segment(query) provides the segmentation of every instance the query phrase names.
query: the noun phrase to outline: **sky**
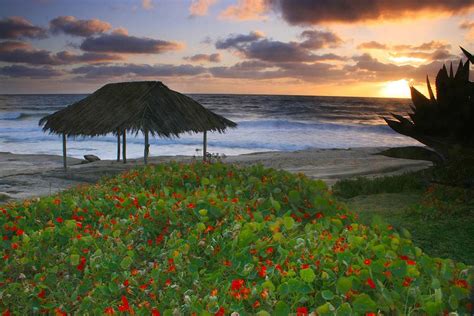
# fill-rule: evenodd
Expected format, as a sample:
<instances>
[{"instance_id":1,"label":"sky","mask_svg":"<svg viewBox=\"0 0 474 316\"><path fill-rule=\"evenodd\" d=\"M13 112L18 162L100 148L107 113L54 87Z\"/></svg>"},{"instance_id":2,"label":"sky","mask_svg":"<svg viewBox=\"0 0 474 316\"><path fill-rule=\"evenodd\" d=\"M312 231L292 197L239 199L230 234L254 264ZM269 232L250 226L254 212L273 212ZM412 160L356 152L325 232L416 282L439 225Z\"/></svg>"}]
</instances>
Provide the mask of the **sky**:
<instances>
[{"instance_id":1,"label":"sky","mask_svg":"<svg viewBox=\"0 0 474 316\"><path fill-rule=\"evenodd\" d=\"M409 97L409 86L412 85L425 92L427 74L433 84L437 71L444 65L453 62L455 70L462 56L459 45L474 53L474 0L187 0L0 0L0 94L43 93L90 93L109 82L148 80L161 81L173 89L185 93L327 95L342 96L391 97Z\"/></svg>"}]
</instances>

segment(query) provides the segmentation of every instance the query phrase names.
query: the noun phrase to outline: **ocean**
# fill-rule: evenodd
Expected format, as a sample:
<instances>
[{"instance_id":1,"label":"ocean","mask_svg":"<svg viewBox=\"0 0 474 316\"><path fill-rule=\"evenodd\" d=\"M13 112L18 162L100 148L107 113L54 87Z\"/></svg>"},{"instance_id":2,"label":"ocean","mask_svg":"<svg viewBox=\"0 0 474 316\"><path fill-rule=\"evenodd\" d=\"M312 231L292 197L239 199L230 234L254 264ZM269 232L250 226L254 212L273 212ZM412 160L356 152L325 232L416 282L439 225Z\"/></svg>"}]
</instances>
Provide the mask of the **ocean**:
<instances>
[{"instance_id":1,"label":"ocean","mask_svg":"<svg viewBox=\"0 0 474 316\"><path fill-rule=\"evenodd\" d=\"M266 151L293 151L314 148L347 148L356 147L420 145L417 141L393 132L381 118L391 113L404 114L409 111L410 99L400 99L345 97L295 96L265 95L235 95L191 94L190 96L209 109L238 123L238 128L229 130L225 134L208 133L208 152L224 155L234 155ZM39 119L85 97L86 95L59 95L0 95L0 152L10 152L18 154L45 154L62 155L61 137L44 133L38 123ZM179 138L170 139L160 138L150 138L150 154L154 156L159 155L202 155L202 134L184 134ZM81 158L86 154L94 154L103 159L114 159L116 155L116 137L111 135L101 137L68 139L68 156ZM142 157L143 153L143 135L132 135L127 136L127 157L132 158Z\"/></svg>"}]
</instances>

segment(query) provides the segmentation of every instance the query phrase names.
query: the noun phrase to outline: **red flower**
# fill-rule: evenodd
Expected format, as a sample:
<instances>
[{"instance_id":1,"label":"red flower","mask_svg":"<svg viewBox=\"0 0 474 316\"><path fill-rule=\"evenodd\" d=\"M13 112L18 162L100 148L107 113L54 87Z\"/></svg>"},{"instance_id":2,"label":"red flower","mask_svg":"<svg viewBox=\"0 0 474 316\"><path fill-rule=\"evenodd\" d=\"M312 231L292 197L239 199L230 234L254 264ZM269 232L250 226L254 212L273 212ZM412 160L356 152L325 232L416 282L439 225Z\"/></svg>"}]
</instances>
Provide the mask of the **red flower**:
<instances>
[{"instance_id":1,"label":"red flower","mask_svg":"<svg viewBox=\"0 0 474 316\"><path fill-rule=\"evenodd\" d=\"M238 198L234 198L230 201L233 203L238 203L239 201L239 199Z\"/></svg>"},{"instance_id":2,"label":"red flower","mask_svg":"<svg viewBox=\"0 0 474 316\"><path fill-rule=\"evenodd\" d=\"M37 297L41 299L44 299L46 295L46 291L43 289L38 293Z\"/></svg>"},{"instance_id":3,"label":"red flower","mask_svg":"<svg viewBox=\"0 0 474 316\"><path fill-rule=\"evenodd\" d=\"M24 234L24 230L20 229L17 229L16 233L19 237L20 236Z\"/></svg>"},{"instance_id":4,"label":"red flower","mask_svg":"<svg viewBox=\"0 0 474 316\"><path fill-rule=\"evenodd\" d=\"M55 316L67 316L67 313L63 311L59 308L56 308L55 311Z\"/></svg>"},{"instance_id":5,"label":"red flower","mask_svg":"<svg viewBox=\"0 0 474 316\"><path fill-rule=\"evenodd\" d=\"M18 249L19 246L18 243L12 243L11 246L12 249Z\"/></svg>"},{"instance_id":6,"label":"red flower","mask_svg":"<svg viewBox=\"0 0 474 316\"><path fill-rule=\"evenodd\" d=\"M127 278L123 283L124 286L127 287L129 286L129 281Z\"/></svg>"},{"instance_id":7,"label":"red flower","mask_svg":"<svg viewBox=\"0 0 474 316\"><path fill-rule=\"evenodd\" d=\"M232 281L231 285L231 289L234 290L239 290L243 285L244 287L245 281L242 279L236 279Z\"/></svg>"},{"instance_id":8,"label":"red flower","mask_svg":"<svg viewBox=\"0 0 474 316\"><path fill-rule=\"evenodd\" d=\"M416 265L416 262L412 260L406 260L406 263L409 265Z\"/></svg>"},{"instance_id":9,"label":"red flower","mask_svg":"<svg viewBox=\"0 0 474 316\"><path fill-rule=\"evenodd\" d=\"M467 281L465 280L456 280L455 283L456 286L459 287L463 288L468 289L469 286Z\"/></svg>"},{"instance_id":10,"label":"red flower","mask_svg":"<svg viewBox=\"0 0 474 316\"><path fill-rule=\"evenodd\" d=\"M194 208L197 206L195 204L191 203L190 203L186 206L189 208Z\"/></svg>"},{"instance_id":11,"label":"red flower","mask_svg":"<svg viewBox=\"0 0 474 316\"><path fill-rule=\"evenodd\" d=\"M56 199L52 202L56 205L58 205L62 202L61 201L60 199Z\"/></svg>"},{"instance_id":12,"label":"red flower","mask_svg":"<svg viewBox=\"0 0 474 316\"><path fill-rule=\"evenodd\" d=\"M155 308L153 308L152 311L152 316L160 316L160 312Z\"/></svg>"},{"instance_id":13,"label":"red flower","mask_svg":"<svg viewBox=\"0 0 474 316\"><path fill-rule=\"evenodd\" d=\"M220 309L215 313L215 316L225 316L225 309L222 307L218 308Z\"/></svg>"},{"instance_id":14,"label":"red flower","mask_svg":"<svg viewBox=\"0 0 474 316\"><path fill-rule=\"evenodd\" d=\"M122 296L121 298L122 304L118 306L119 310L119 311L126 312L126 311L130 312L131 311L128 300L125 296Z\"/></svg>"},{"instance_id":15,"label":"red flower","mask_svg":"<svg viewBox=\"0 0 474 316\"><path fill-rule=\"evenodd\" d=\"M81 257L80 260L80 262L78 266L77 265L77 269L80 271L83 271L85 267L86 263L86 259L85 257Z\"/></svg>"},{"instance_id":16,"label":"red flower","mask_svg":"<svg viewBox=\"0 0 474 316\"><path fill-rule=\"evenodd\" d=\"M252 307L256 309L256 308L260 307L261 304L260 303L257 299L253 304Z\"/></svg>"},{"instance_id":17,"label":"red flower","mask_svg":"<svg viewBox=\"0 0 474 316\"><path fill-rule=\"evenodd\" d=\"M308 264L302 264L301 267L302 270L309 268L311 266Z\"/></svg>"},{"instance_id":18,"label":"red flower","mask_svg":"<svg viewBox=\"0 0 474 316\"><path fill-rule=\"evenodd\" d=\"M369 259L365 259L364 262L365 265L371 265L371 260Z\"/></svg>"},{"instance_id":19,"label":"red flower","mask_svg":"<svg viewBox=\"0 0 474 316\"><path fill-rule=\"evenodd\" d=\"M269 247L266 249L266 253L268 254L272 254L274 251L275 250L271 247Z\"/></svg>"},{"instance_id":20,"label":"red flower","mask_svg":"<svg viewBox=\"0 0 474 316\"><path fill-rule=\"evenodd\" d=\"M104 314L109 315L114 315L115 313L115 311L113 307L106 307L104 311Z\"/></svg>"},{"instance_id":21,"label":"red flower","mask_svg":"<svg viewBox=\"0 0 474 316\"><path fill-rule=\"evenodd\" d=\"M364 315L369 316L376 316L376 313L370 312L368 312Z\"/></svg>"},{"instance_id":22,"label":"red flower","mask_svg":"<svg viewBox=\"0 0 474 316\"><path fill-rule=\"evenodd\" d=\"M263 265L261 266L260 267L260 268L258 272L259 276L263 278L267 275L266 274L267 267Z\"/></svg>"},{"instance_id":23,"label":"red flower","mask_svg":"<svg viewBox=\"0 0 474 316\"><path fill-rule=\"evenodd\" d=\"M375 283L374 282L371 278L368 278L366 282L368 286L369 286L373 289L377 288L376 287Z\"/></svg>"},{"instance_id":24,"label":"red flower","mask_svg":"<svg viewBox=\"0 0 474 316\"><path fill-rule=\"evenodd\" d=\"M413 280L412 278L407 277L406 276L402 285L405 287L411 286L410 285Z\"/></svg>"},{"instance_id":25,"label":"red flower","mask_svg":"<svg viewBox=\"0 0 474 316\"><path fill-rule=\"evenodd\" d=\"M8 309L2 313L2 316L11 316L11 314L9 310Z\"/></svg>"},{"instance_id":26,"label":"red flower","mask_svg":"<svg viewBox=\"0 0 474 316\"><path fill-rule=\"evenodd\" d=\"M307 307L298 307L296 311L297 316L306 316L308 315L308 311Z\"/></svg>"}]
</instances>

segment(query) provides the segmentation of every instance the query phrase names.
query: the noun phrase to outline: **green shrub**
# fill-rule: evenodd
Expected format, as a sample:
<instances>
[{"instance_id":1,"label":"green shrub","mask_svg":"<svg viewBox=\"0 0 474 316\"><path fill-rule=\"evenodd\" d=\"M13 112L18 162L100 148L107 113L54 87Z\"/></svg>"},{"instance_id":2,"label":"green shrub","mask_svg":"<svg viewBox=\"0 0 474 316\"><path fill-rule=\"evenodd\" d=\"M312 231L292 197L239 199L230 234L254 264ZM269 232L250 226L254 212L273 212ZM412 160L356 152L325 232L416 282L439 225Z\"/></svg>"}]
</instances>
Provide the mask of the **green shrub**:
<instances>
[{"instance_id":1,"label":"green shrub","mask_svg":"<svg viewBox=\"0 0 474 316\"><path fill-rule=\"evenodd\" d=\"M369 227L358 223L353 215L333 200L324 183L258 166L241 169L231 165L198 163L189 165L170 163L131 171L94 186L81 188L35 202L27 202L0 211L0 221L3 238L0 249L3 259L0 269L0 307L15 314L53 313L96 314L123 312L141 314L227 315L234 311L240 314L306 315L310 313L347 315L368 313L437 315L445 311L467 312L469 288L467 281L467 266L462 263L429 257L413 244L406 233L401 234L381 222Z\"/></svg>"},{"instance_id":2,"label":"green shrub","mask_svg":"<svg viewBox=\"0 0 474 316\"><path fill-rule=\"evenodd\" d=\"M339 180L332 188L335 195L344 198L351 198L360 195L366 195L384 193L392 193L411 192L423 190L427 185L428 183L425 176L426 171L420 171L422 172L408 173L400 175L380 177L371 179L364 177L359 177L355 179Z\"/></svg>"}]
</instances>

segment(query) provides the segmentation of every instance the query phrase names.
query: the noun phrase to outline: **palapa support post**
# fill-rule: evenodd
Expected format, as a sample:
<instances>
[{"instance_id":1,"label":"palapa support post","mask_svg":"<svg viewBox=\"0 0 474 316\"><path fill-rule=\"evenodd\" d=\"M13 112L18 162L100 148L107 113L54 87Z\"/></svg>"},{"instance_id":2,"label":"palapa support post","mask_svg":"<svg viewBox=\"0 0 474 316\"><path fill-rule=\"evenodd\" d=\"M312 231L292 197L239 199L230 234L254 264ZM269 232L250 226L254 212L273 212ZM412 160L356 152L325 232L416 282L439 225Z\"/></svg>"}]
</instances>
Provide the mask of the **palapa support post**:
<instances>
[{"instance_id":1,"label":"palapa support post","mask_svg":"<svg viewBox=\"0 0 474 316\"><path fill-rule=\"evenodd\" d=\"M66 153L67 155L66 140L66 134L64 133L62 134L63 148L63 165L65 170L67 170L67 160Z\"/></svg>"},{"instance_id":2,"label":"palapa support post","mask_svg":"<svg viewBox=\"0 0 474 316\"><path fill-rule=\"evenodd\" d=\"M123 149L122 151L123 161L124 165L127 161L126 154L126 130L124 130L123 133L122 137L123 141Z\"/></svg>"},{"instance_id":3,"label":"palapa support post","mask_svg":"<svg viewBox=\"0 0 474 316\"><path fill-rule=\"evenodd\" d=\"M121 142L120 137L121 139L120 134L121 134L119 130L117 132L117 162L121 161L120 160L120 146Z\"/></svg>"},{"instance_id":4,"label":"palapa support post","mask_svg":"<svg viewBox=\"0 0 474 316\"><path fill-rule=\"evenodd\" d=\"M148 161L149 149L150 144L149 146L148 130L146 129L144 132L145 143L144 154L144 164L147 164Z\"/></svg>"},{"instance_id":5,"label":"palapa support post","mask_svg":"<svg viewBox=\"0 0 474 316\"><path fill-rule=\"evenodd\" d=\"M207 153L207 131L204 131L203 136L203 159L204 163L206 161Z\"/></svg>"}]
</instances>

